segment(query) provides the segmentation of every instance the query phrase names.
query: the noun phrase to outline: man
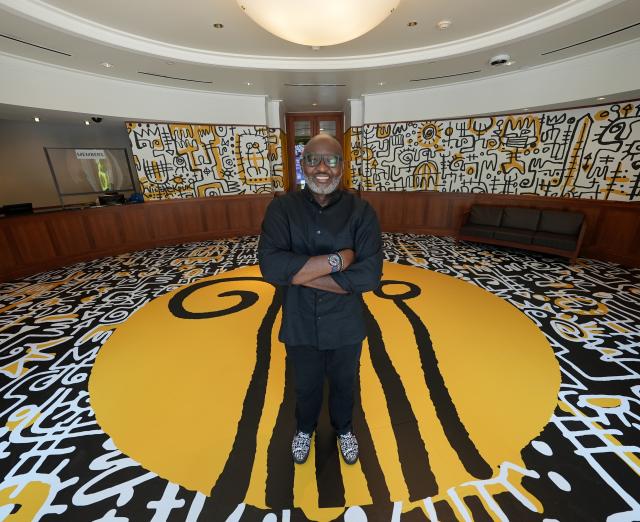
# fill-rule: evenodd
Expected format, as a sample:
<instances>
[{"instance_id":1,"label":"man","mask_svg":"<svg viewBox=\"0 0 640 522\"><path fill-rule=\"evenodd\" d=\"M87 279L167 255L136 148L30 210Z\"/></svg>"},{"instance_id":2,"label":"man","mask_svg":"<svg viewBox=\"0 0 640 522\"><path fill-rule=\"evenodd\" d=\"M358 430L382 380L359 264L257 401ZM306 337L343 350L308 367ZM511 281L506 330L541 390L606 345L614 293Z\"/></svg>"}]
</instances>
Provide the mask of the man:
<instances>
[{"instance_id":1,"label":"man","mask_svg":"<svg viewBox=\"0 0 640 522\"><path fill-rule=\"evenodd\" d=\"M342 175L342 149L340 143L329 135L321 134L311 139L304 148L301 163L306 184L306 189L275 198L267 209L258 248L259 263L264 279L276 285L282 296L283 310L279 339L285 344L288 359L292 365L295 380L297 429L292 444L293 460L299 464L305 463L309 453L312 435L316 427L322 403L325 375L329 383L329 406L331 423L338 436L340 450L345 463L352 464L358 460L358 444L352 429L352 411L362 343L365 333L362 293L376 289L380 282L382 266L382 247L379 223L375 212L367 202L339 188Z\"/></svg>"}]
</instances>

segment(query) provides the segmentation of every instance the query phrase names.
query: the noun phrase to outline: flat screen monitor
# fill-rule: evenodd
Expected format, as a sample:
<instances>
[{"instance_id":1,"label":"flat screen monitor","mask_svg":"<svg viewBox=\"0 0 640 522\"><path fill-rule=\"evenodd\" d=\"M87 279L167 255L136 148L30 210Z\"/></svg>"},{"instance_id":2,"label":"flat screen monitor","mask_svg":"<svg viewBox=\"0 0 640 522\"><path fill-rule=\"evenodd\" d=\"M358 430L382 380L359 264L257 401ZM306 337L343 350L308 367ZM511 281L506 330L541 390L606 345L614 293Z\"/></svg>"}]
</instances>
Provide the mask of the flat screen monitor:
<instances>
[{"instance_id":1,"label":"flat screen monitor","mask_svg":"<svg viewBox=\"0 0 640 522\"><path fill-rule=\"evenodd\" d=\"M125 149L106 148L100 149L70 148L44 148L46 153L58 191L60 196L66 196L90 194L101 194L112 191L134 191L134 186L130 167Z\"/></svg>"}]
</instances>

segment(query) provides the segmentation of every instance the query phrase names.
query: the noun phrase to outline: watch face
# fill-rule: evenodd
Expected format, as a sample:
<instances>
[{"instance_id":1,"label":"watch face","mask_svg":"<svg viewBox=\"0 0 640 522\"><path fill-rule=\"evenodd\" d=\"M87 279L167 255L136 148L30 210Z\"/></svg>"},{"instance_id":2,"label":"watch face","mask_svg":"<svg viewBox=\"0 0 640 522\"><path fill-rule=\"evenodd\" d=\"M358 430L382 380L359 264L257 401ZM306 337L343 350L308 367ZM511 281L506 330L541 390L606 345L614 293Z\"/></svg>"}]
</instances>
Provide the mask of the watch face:
<instances>
[{"instance_id":1,"label":"watch face","mask_svg":"<svg viewBox=\"0 0 640 522\"><path fill-rule=\"evenodd\" d=\"M328 255L328 262L330 266L334 269L335 269L339 268L340 264L340 260L337 254L332 254Z\"/></svg>"}]
</instances>

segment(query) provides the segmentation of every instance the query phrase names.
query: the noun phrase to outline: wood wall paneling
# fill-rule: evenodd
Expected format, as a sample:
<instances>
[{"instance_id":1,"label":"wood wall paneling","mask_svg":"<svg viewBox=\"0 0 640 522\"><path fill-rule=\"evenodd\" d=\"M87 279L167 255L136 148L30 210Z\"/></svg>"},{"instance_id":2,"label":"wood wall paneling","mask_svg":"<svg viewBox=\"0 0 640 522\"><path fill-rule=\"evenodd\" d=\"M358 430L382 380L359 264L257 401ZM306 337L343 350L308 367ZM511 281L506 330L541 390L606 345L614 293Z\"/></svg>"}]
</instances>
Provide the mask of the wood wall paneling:
<instances>
[{"instance_id":1,"label":"wood wall paneling","mask_svg":"<svg viewBox=\"0 0 640 522\"><path fill-rule=\"evenodd\" d=\"M202 203L198 200L192 205L176 205L172 207L174 218L176 219L179 235L189 237L203 233L205 229L201 214L200 208Z\"/></svg>"},{"instance_id":2,"label":"wood wall paneling","mask_svg":"<svg viewBox=\"0 0 640 522\"><path fill-rule=\"evenodd\" d=\"M153 231L154 237L160 240L166 240L180 237L180 232L179 225L173 207L165 202L159 202L159 203L145 210Z\"/></svg>"},{"instance_id":3,"label":"wood wall paneling","mask_svg":"<svg viewBox=\"0 0 640 522\"><path fill-rule=\"evenodd\" d=\"M127 211L120 214L123 239L125 244L134 244L137 242L144 242L153 241L154 237L144 204L138 204L127 207Z\"/></svg>"},{"instance_id":4,"label":"wood wall paneling","mask_svg":"<svg viewBox=\"0 0 640 522\"><path fill-rule=\"evenodd\" d=\"M17 264L17 260L14 254L14 250L12 247L11 242L7 236L6 231L0 228L0 272L8 270Z\"/></svg>"},{"instance_id":5,"label":"wood wall paneling","mask_svg":"<svg viewBox=\"0 0 640 522\"><path fill-rule=\"evenodd\" d=\"M10 222L10 229L20 256L23 262L27 265L58 257L53 242L48 229L47 222L35 219L30 219L31 216L7 218Z\"/></svg>"},{"instance_id":6,"label":"wood wall paneling","mask_svg":"<svg viewBox=\"0 0 640 522\"><path fill-rule=\"evenodd\" d=\"M236 201L229 201L227 209L228 210L229 228L233 230L244 229L253 229L253 221L251 215L251 202L247 205L243 205Z\"/></svg>"},{"instance_id":7,"label":"wood wall paneling","mask_svg":"<svg viewBox=\"0 0 640 522\"><path fill-rule=\"evenodd\" d=\"M99 251L107 250L121 247L124 242L124 236L122 232L122 226L118 207L105 208L102 212L96 212L99 210L94 208L94 212L86 211L84 217L96 248Z\"/></svg>"},{"instance_id":8,"label":"wood wall paneling","mask_svg":"<svg viewBox=\"0 0 640 522\"><path fill-rule=\"evenodd\" d=\"M71 263L102 256L164 245L225 237L258 234L264 213L272 198L271 194L259 195L225 196L151 202L137 205L46 213L0 219L0 282ZM462 214L474 204L490 204L583 211L588 221L581 256L640 267L640 203L614 202L532 196L423 192L363 192L361 197L371 203L378 214L383 231L426 233L455 237Z\"/></svg>"},{"instance_id":9,"label":"wood wall paneling","mask_svg":"<svg viewBox=\"0 0 640 522\"><path fill-rule=\"evenodd\" d=\"M213 233L220 233L230 229L227 210L227 202L220 202L219 204L213 205L205 204L201 206L201 211L203 218L205 229Z\"/></svg>"},{"instance_id":10,"label":"wood wall paneling","mask_svg":"<svg viewBox=\"0 0 640 522\"><path fill-rule=\"evenodd\" d=\"M25 216L0 219L0 282L85 260L158 246L226 237L258 234L266 208L273 196L269 194L229 196L148 202L143 204L41 213Z\"/></svg>"},{"instance_id":11,"label":"wood wall paneling","mask_svg":"<svg viewBox=\"0 0 640 522\"><path fill-rule=\"evenodd\" d=\"M51 215L51 220L48 227L51 231L51 237L58 255L63 257L76 255L91 252L95 246L92 241L91 236L87 229L81 212L58 212Z\"/></svg>"}]
</instances>

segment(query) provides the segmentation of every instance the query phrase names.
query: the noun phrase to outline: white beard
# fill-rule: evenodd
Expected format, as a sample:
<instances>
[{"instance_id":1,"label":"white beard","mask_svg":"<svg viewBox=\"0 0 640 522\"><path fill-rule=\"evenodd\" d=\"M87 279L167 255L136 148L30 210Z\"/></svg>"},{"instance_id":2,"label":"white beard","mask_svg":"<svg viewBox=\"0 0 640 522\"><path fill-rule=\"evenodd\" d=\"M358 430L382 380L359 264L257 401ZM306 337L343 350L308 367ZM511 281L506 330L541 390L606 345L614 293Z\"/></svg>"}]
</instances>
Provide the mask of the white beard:
<instances>
[{"instance_id":1,"label":"white beard","mask_svg":"<svg viewBox=\"0 0 640 522\"><path fill-rule=\"evenodd\" d=\"M340 177L335 178L329 185L324 186L320 186L317 184L304 173L303 172L303 176L307 185L308 185L311 191L316 194L326 195L330 194L335 191L338 186L340 182Z\"/></svg>"}]
</instances>

